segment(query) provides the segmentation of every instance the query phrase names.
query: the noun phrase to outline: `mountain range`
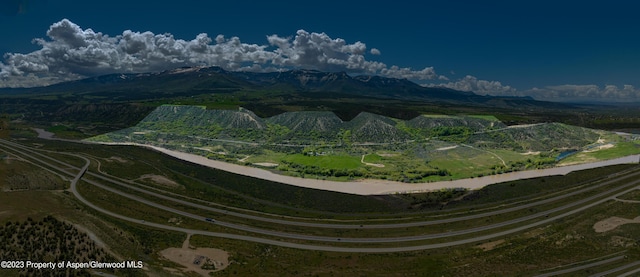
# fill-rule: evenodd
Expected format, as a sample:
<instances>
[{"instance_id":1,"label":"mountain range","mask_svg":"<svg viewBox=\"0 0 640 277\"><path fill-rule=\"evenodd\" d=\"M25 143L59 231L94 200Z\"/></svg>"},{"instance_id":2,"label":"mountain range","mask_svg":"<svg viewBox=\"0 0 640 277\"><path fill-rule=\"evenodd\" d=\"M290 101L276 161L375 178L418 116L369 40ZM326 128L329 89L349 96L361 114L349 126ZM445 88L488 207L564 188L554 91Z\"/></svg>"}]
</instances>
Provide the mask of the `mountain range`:
<instances>
[{"instance_id":1,"label":"mountain range","mask_svg":"<svg viewBox=\"0 0 640 277\"><path fill-rule=\"evenodd\" d=\"M525 101L533 101L533 99L524 97L495 97L478 95L471 92L466 92L445 88L424 87L408 80L366 75L351 76L344 72L324 72L313 70L295 70L263 73L227 71L219 67L185 67L156 73L122 74L110 74L73 81L65 82L44 87L28 88L6 88L0 89L0 94L22 94L71 92L86 94L103 94L107 92L134 92L138 93L151 92L175 94L192 93L217 93L227 91L248 90L308 93L319 92L339 93L340 94L404 100L442 100L484 102L494 99L507 99Z\"/></svg>"},{"instance_id":2,"label":"mountain range","mask_svg":"<svg viewBox=\"0 0 640 277\"><path fill-rule=\"evenodd\" d=\"M497 116L505 124L517 124L551 122L559 122L588 127L602 127L600 123L611 124L599 118L609 118L618 110L610 108L538 101L527 97L496 97L445 88L424 87L408 80L364 75L353 76L343 72L324 72L313 70L294 70L264 73L227 71L219 67L185 67L161 72L145 73L110 74L34 88L0 88L0 112L43 124L62 122L71 126L84 126L83 129L102 128L99 132L115 130L133 126L157 107L164 104L191 105L201 105L211 109L236 109L242 106L265 118L288 112L301 111L334 112L342 121L348 121L365 112L406 120L414 118L421 114L489 114ZM600 114L587 117L586 113L593 114L594 110ZM621 111L620 117L626 117L627 112Z\"/></svg>"}]
</instances>

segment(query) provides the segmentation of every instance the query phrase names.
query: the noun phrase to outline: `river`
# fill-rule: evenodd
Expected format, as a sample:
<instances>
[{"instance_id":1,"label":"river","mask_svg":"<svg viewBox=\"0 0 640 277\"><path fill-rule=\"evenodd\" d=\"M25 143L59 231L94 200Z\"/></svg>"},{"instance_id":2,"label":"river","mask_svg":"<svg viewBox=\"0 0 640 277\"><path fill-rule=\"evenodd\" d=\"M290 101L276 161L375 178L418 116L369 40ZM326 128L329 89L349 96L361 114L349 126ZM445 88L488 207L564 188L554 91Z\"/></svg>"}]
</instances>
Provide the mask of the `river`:
<instances>
[{"instance_id":1,"label":"river","mask_svg":"<svg viewBox=\"0 0 640 277\"><path fill-rule=\"evenodd\" d=\"M370 179L342 182L294 177L277 174L267 170L208 159L202 156L177 151L154 146L131 143L100 143L110 145L133 145L150 148L176 158L205 166L230 172L241 175L302 187L354 194L361 195L374 195L404 193L413 193L437 190L445 188L455 188L478 189L488 185L510 181L556 175L565 175L571 172L613 165L637 163L640 161L640 155L634 155L603 161L535 170L521 171L474 178L424 183L406 183L384 180Z\"/></svg>"},{"instance_id":2,"label":"river","mask_svg":"<svg viewBox=\"0 0 640 277\"><path fill-rule=\"evenodd\" d=\"M565 175L571 172L613 165L639 163L640 155L632 155L610 160L542 169L513 172L495 175L473 178L425 183L405 183L387 180L369 179L343 182L303 178L282 175L263 169L213 160L197 155L154 146L134 143L96 143L108 145L131 145L149 148L174 157L183 160L213 168L251 177L302 187L360 195L374 195L423 192L449 188L480 189L485 186L509 181L557 175ZM52 134L41 129L35 129L40 138L53 139ZM73 141L80 143L90 143L85 141Z\"/></svg>"}]
</instances>

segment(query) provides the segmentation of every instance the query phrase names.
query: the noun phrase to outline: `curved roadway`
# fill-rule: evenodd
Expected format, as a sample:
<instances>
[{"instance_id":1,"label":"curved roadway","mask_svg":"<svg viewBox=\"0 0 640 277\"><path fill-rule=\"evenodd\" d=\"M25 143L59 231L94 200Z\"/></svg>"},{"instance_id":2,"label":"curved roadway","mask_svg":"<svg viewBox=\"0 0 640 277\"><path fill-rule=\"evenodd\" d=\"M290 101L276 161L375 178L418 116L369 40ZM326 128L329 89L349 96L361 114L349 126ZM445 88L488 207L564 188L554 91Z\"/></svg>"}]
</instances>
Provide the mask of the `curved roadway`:
<instances>
[{"instance_id":1,"label":"curved roadway","mask_svg":"<svg viewBox=\"0 0 640 277\"><path fill-rule=\"evenodd\" d=\"M221 222L215 222L219 225L246 231L294 239L313 240L318 241L337 242L377 243L421 240L467 234L492 229L520 222L562 210L600 198L600 200L585 205L555 216L500 232L461 240L439 243L400 247L384 247L374 248L325 246L301 244L256 237L189 229L149 222L117 214L99 207L85 199L77 190L77 183L87 171L90 162L87 158L69 153L65 153L84 159L85 164L71 182L71 192L84 204L102 213L127 221L152 227L181 232L249 241L302 249L344 252L392 252L422 250L453 246L486 240L514 233L548 223L592 207L629 192L637 189L637 187L629 188L628 187L636 185L640 180L629 183L615 189L616 192L623 188L627 189L610 196L611 191L604 192L558 208L513 220L476 228L440 234L434 234L419 236L387 238L345 238L312 236L279 232L255 228L236 224ZM92 184L109 190L120 195L154 207L199 220L205 220L205 217L192 214L168 207L131 195L124 193L90 180L84 180ZM45 165L70 175L74 174L44 161L37 160ZM35 153L69 167L74 167L45 155ZM13 150L34 159L38 160L30 155L15 149L5 143L5 147L9 147ZM332 226L337 224L321 224Z\"/></svg>"},{"instance_id":2,"label":"curved roadway","mask_svg":"<svg viewBox=\"0 0 640 277\"><path fill-rule=\"evenodd\" d=\"M87 172L89 175L120 186L162 199L188 206L221 214L259 221L278 224L296 226L318 228L347 229L374 229L418 227L463 221L507 213L525 209L553 202L609 185L622 179L640 175L640 171L631 174L605 181L595 185L571 192L562 194L558 196L512 207L478 214L443 219L402 223L374 224L344 224L303 222L251 215L212 207L191 202L179 199L163 194L152 192L119 180L91 172ZM19 144L9 143L15 147L19 147L38 155L50 159L50 157L41 154ZM122 193L118 191L97 183L91 183L97 186L115 193ZM535 214L524 220L544 216L551 211L546 211ZM575 203L562 207L567 208L581 203ZM62 164L69 167L75 167L65 163ZM137 200L143 198L130 198L131 199ZM267 214L276 217L279 215ZM520 221L514 221L510 223L516 223ZM215 204L217 203L206 202L210 204ZM553 211L562 210L562 208Z\"/></svg>"}]
</instances>

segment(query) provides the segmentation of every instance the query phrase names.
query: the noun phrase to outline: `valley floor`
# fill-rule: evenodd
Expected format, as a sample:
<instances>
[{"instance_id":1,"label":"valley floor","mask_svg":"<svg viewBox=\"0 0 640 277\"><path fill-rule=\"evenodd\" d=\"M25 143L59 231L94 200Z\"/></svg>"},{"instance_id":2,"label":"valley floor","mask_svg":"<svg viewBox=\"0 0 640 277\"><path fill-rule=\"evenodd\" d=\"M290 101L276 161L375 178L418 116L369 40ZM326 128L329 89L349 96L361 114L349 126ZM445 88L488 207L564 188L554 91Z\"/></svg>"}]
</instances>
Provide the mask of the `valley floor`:
<instances>
[{"instance_id":1,"label":"valley floor","mask_svg":"<svg viewBox=\"0 0 640 277\"><path fill-rule=\"evenodd\" d=\"M640 155L634 155L603 161L535 170L513 172L474 178L424 183L405 183L393 181L368 179L344 182L304 178L281 175L270 171L258 168L212 160L202 156L171 150L155 146L132 143L99 143L110 145L133 145L150 148L179 159L241 175L302 187L361 195L374 195L434 191L447 188L463 188L475 190L491 184L538 177L558 175L565 175L570 172L619 164L639 163Z\"/></svg>"}]
</instances>

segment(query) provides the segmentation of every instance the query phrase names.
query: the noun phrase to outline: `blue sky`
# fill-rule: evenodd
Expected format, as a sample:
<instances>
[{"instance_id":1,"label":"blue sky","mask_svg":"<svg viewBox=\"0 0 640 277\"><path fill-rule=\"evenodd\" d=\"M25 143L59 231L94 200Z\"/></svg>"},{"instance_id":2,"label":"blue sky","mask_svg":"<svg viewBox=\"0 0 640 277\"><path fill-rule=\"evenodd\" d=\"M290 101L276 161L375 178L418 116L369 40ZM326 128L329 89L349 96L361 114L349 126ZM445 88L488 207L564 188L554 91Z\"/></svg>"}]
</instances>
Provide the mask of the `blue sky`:
<instances>
[{"instance_id":1,"label":"blue sky","mask_svg":"<svg viewBox=\"0 0 640 277\"><path fill-rule=\"evenodd\" d=\"M0 53L10 53L1 60L0 86L31 86L111 72L155 70L184 65L220 65L229 69L265 71L286 68L306 68L334 71L346 71L352 74L376 74L391 77L405 77L424 85L449 87L483 94L531 96L538 99L561 101L640 101L640 43L638 13L640 6L632 1L490 1L324 1L320 2L260 1L135 1L1 0L0 9ZM206 56L181 53L169 63L166 56L161 61L148 61L152 54L119 49L118 59L136 59L127 65L111 59L77 61L91 56L77 48L93 46L123 48L125 30L130 30L131 42L148 30L155 35L165 35L185 41L184 47L201 33L208 34L200 44L209 44ZM108 41L100 36L98 44L74 44L69 41L61 41L68 32L80 32L85 40L88 29L113 39ZM233 55L233 45L243 48L241 64L234 63L229 57L211 57L216 44L226 51L223 55ZM48 35L50 28L64 19L68 20L66 24L59 24L59 37ZM316 60L314 55L331 58L314 64ZM76 59L69 59L64 51L77 54ZM32 44L33 38L42 38L44 43ZM317 41L300 46L305 39ZM225 35L219 42L217 35Z\"/></svg>"}]
</instances>

